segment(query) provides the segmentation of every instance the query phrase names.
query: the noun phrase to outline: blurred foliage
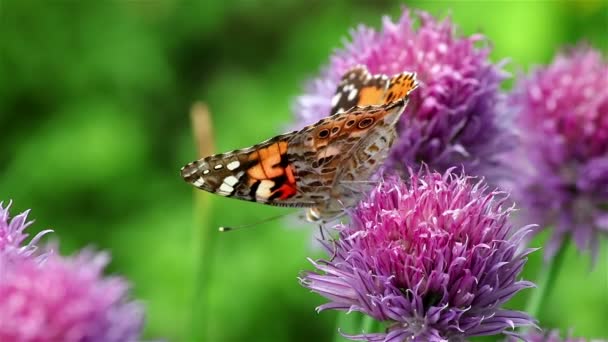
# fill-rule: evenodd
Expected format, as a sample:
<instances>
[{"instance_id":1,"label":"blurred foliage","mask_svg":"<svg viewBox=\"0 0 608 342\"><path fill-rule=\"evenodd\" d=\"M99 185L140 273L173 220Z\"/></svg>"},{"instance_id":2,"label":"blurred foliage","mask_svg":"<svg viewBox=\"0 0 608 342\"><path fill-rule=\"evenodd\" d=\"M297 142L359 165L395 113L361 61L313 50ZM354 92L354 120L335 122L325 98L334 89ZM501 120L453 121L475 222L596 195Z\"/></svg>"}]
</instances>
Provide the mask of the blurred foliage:
<instances>
[{"instance_id":1,"label":"blurred foliage","mask_svg":"<svg viewBox=\"0 0 608 342\"><path fill-rule=\"evenodd\" d=\"M216 226L249 223L288 211L201 194L205 208L198 216L202 225L195 225L192 189L179 178L179 167L196 157L188 111L193 101L204 100L211 109L218 152L250 145L283 131L291 122L290 107L307 78L314 76L353 26L363 23L377 27L383 14L398 17L403 4L396 1L207 1L34 1L0 1L0 189L0 199L14 199L14 211L32 208L37 230L52 226L65 254L90 244L113 252L112 272L126 276L134 284L134 295L146 303L150 315L144 337L183 341L194 341L193 328L204 326L207 341L328 341L335 331L335 313L317 314L313 309L324 300L297 285L299 271L311 268L306 259L323 255L311 241L311 228L288 218L265 223L256 228L225 234L215 234ZM450 14L466 34L482 32L493 41L495 60L510 59L509 69L517 74L536 64L547 63L558 49L584 40L606 52L608 48L608 5L599 1L540 2L532 1L420 1L407 4L440 16ZM592 270L588 258L570 250L550 300L540 316L542 325L569 329L583 336L608 337L608 247L604 242L599 262ZM205 281L204 308L193 308L195 280ZM541 265L541 254L536 252L525 271L526 278L533 279ZM200 237L213 240L206 250L199 249ZM511 305L523 308L526 295L516 298Z\"/></svg>"}]
</instances>

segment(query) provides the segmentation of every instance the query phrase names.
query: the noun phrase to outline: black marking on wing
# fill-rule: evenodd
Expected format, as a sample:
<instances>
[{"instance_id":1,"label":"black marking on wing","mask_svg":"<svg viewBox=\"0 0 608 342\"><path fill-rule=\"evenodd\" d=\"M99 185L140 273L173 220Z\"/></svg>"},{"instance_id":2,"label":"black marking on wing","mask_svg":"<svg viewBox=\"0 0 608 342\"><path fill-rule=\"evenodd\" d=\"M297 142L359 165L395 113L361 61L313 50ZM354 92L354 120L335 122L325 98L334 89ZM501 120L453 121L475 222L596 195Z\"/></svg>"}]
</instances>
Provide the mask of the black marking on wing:
<instances>
[{"instance_id":1,"label":"black marking on wing","mask_svg":"<svg viewBox=\"0 0 608 342\"><path fill-rule=\"evenodd\" d=\"M256 199L256 193L261 183L261 180L258 180L251 186L250 190L249 195L252 201L255 201Z\"/></svg>"}]
</instances>

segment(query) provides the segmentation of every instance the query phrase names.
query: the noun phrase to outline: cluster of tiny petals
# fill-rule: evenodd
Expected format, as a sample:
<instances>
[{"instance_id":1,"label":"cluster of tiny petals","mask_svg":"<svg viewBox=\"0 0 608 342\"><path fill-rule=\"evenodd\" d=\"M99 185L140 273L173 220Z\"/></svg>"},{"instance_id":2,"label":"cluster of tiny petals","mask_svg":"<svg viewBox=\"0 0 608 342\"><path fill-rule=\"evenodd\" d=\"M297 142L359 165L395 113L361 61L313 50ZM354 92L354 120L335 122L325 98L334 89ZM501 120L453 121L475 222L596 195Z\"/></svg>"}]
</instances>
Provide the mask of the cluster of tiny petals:
<instances>
[{"instance_id":1,"label":"cluster of tiny petals","mask_svg":"<svg viewBox=\"0 0 608 342\"><path fill-rule=\"evenodd\" d=\"M549 66L536 69L527 77L521 79L509 101L518 113L518 122L522 142L511 159L520 160L520 176L513 186L514 197L522 208L526 218L553 228L553 237L546 250L546 256L550 258L561 245L565 235L571 235L580 251L591 250L594 256L597 252L597 234L608 231L608 213L605 206L608 201L608 91L608 66L599 52L587 47L579 46L566 53L558 55Z\"/></svg>"},{"instance_id":2,"label":"cluster of tiny petals","mask_svg":"<svg viewBox=\"0 0 608 342\"><path fill-rule=\"evenodd\" d=\"M524 87L518 92L516 102L526 112L519 116L524 127L533 127L538 130L537 135L524 138L542 142L542 136L548 135L554 138L554 142L568 148L557 154L544 155L550 162L563 163L570 159L580 158L587 159L605 155L608 150L608 115L608 94L604 91L608 86L608 65L603 60L599 52L587 47L578 47L564 54L558 55L550 66L535 70L529 78L524 78L519 86ZM546 150L548 144L542 144L541 148ZM542 151L537 157L543 157Z\"/></svg>"},{"instance_id":3,"label":"cluster of tiny petals","mask_svg":"<svg viewBox=\"0 0 608 342\"><path fill-rule=\"evenodd\" d=\"M335 245L326 245L333 259L313 262L318 271L305 274L302 279L303 285L329 299L329 303L320 306L318 310L333 309L362 312L388 324L386 333L351 335L352 340L386 341L458 341L473 336L501 334L517 326L530 325L535 323L527 314L502 308L503 304L519 291L532 286L531 282L516 280L531 250L520 250L520 243L531 227L515 229L507 221L511 208L502 209L506 198L497 192L488 193L482 182L472 183L470 178L453 175L449 170L444 175L426 171L413 175L409 185L396 178L382 181L352 212L352 224L339 227L340 235Z\"/></svg>"},{"instance_id":4,"label":"cluster of tiny petals","mask_svg":"<svg viewBox=\"0 0 608 342\"><path fill-rule=\"evenodd\" d=\"M364 64L371 72L391 75L406 71L416 72L420 85L410 96L410 102L398 125L399 137L388 160L388 166L398 170L405 170L409 167L418 167L422 161L434 170L444 171L455 165L463 165L468 174L494 176L497 172L496 164L501 153L511 149L513 136L507 112L502 110L503 97L499 91L500 82L508 75L502 70L502 65L489 63L489 50L485 38L479 34L466 37L457 36L454 24L448 19L437 21L426 12L418 12L413 20L410 10L406 10L396 23L385 17L380 32L362 25L352 32L352 39L342 50L338 50L331 58L330 64L319 78L310 82L305 94L297 99L295 109L299 124L309 124L328 115L331 107L331 99L342 76L353 65ZM416 18L420 22L416 28Z\"/></svg>"},{"instance_id":5,"label":"cluster of tiny petals","mask_svg":"<svg viewBox=\"0 0 608 342\"><path fill-rule=\"evenodd\" d=\"M52 252L53 248L37 249L36 244L43 231L27 244L23 244L28 235L23 232L31 222L27 222L26 212L9 219L8 207L0 205L0 341L25 341L48 342L60 341L93 342L124 342L137 340L142 328L144 313L140 304L127 300L129 285L121 278L103 276L103 271L109 260L109 256L104 253L97 253L86 249L72 257L66 258Z\"/></svg>"},{"instance_id":6,"label":"cluster of tiny petals","mask_svg":"<svg viewBox=\"0 0 608 342\"><path fill-rule=\"evenodd\" d=\"M126 301L127 284L119 278L103 278L102 272L108 261L108 256L102 253L98 254L85 250L71 258L64 258L52 253L41 263L33 259L22 259L10 265L3 265L2 276L0 280L0 315L3 319L0 323L0 340L5 341L131 341L137 340L143 321L143 311L139 304Z\"/></svg>"}]
</instances>

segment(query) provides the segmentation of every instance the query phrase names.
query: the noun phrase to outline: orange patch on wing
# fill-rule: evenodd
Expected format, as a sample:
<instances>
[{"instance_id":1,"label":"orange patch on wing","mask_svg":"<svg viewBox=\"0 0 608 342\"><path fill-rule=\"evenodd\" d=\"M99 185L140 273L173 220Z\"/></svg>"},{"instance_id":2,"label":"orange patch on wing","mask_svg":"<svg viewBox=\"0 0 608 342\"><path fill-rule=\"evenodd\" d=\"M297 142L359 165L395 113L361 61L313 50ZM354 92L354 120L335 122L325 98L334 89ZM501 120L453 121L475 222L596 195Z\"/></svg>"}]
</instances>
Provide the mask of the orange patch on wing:
<instances>
[{"instance_id":1,"label":"orange patch on wing","mask_svg":"<svg viewBox=\"0 0 608 342\"><path fill-rule=\"evenodd\" d=\"M247 170L247 174L249 175L249 186L253 185L256 181L257 180L266 179L268 178L262 167L262 165L258 162ZM260 160L260 156L258 152L259 151L253 151L249 156L249 160L252 161L258 161Z\"/></svg>"},{"instance_id":2,"label":"orange patch on wing","mask_svg":"<svg viewBox=\"0 0 608 342\"><path fill-rule=\"evenodd\" d=\"M275 143L265 148L259 150L261 164L263 169L265 173L268 178L273 178L283 175L283 169L275 167L274 166L280 163L281 159L279 144Z\"/></svg>"},{"instance_id":3,"label":"orange patch on wing","mask_svg":"<svg viewBox=\"0 0 608 342\"><path fill-rule=\"evenodd\" d=\"M386 92L383 103L392 102L404 97L416 87L416 83L414 79L413 74L401 74L393 77L390 81L390 85Z\"/></svg>"},{"instance_id":4,"label":"orange patch on wing","mask_svg":"<svg viewBox=\"0 0 608 342\"><path fill-rule=\"evenodd\" d=\"M367 87L363 87L360 91L359 97L358 106L375 105L382 104L382 98L384 94L384 89L373 86L369 86Z\"/></svg>"},{"instance_id":5,"label":"orange patch on wing","mask_svg":"<svg viewBox=\"0 0 608 342\"><path fill-rule=\"evenodd\" d=\"M267 177L261 164L258 163L252 167L247 171L250 177L259 180L265 179L269 178Z\"/></svg>"},{"instance_id":6,"label":"orange patch on wing","mask_svg":"<svg viewBox=\"0 0 608 342\"><path fill-rule=\"evenodd\" d=\"M288 183L291 184L295 185L296 184L295 177L291 164L285 168L285 172L288 180Z\"/></svg>"},{"instance_id":7,"label":"orange patch on wing","mask_svg":"<svg viewBox=\"0 0 608 342\"><path fill-rule=\"evenodd\" d=\"M278 143L279 149L279 153L282 155L286 154L287 152L288 143L285 141L279 141Z\"/></svg>"}]
</instances>

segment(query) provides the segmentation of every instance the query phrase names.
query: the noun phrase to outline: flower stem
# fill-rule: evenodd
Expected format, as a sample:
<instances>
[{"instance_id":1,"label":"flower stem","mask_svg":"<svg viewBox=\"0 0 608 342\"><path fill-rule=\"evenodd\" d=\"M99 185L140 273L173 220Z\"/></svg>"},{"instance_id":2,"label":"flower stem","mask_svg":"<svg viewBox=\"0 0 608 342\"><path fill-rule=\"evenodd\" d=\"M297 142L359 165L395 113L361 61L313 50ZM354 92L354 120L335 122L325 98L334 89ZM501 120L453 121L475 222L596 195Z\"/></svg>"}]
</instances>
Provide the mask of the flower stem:
<instances>
[{"instance_id":1,"label":"flower stem","mask_svg":"<svg viewBox=\"0 0 608 342\"><path fill-rule=\"evenodd\" d=\"M365 315L363 318L361 325L361 332L367 334L377 332L378 325L378 321L371 317L372 316Z\"/></svg>"},{"instance_id":2,"label":"flower stem","mask_svg":"<svg viewBox=\"0 0 608 342\"><path fill-rule=\"evenodd\" d=\"M354 312L348 313L344 311L339 311L337 321L337 326L335 331L334 342L341 342L345 339L340 332L346 333L350 334L357 331L361 326L361 322L363 318L359 312Z\"/></svg>"},{"instance_id":3,"label":"flower stem","mask_svg":"<svg viewBox=\"0 0 608 342\"><path fill-rule=\"evenodd\" d=\"M192 321L190 327L193 339L196 340L206 340L208 335L208 315L205 314L209 306L208 299L209 301L207 288L209 287L212 277L212 268L214 253L213 248L214 246L213 239L206 224L206 217L210 210L210 203L209 199L202 196L204 194L194 194L194 209L193 244L196 245L194 251L195 259L194 288L192 314Z\"/></svg>"},{"instance_id":4,"label":"flower stem","mask_svg":"<svg viewBox=\"0 0 608 342\"><path fill-rule=\"evenodd\" d=\"M210 200L208 196L202 192L194 190L194 210L193 239L193 254L196 261L195 264L197 268L195 272L192 314L192 320L190 328L193 340L206 340L208 337L208 326L205 312L209 306L207 289L211 281L214 251L213 250L214 244L213 240L218 232L208 229L206 224L210 210ZM211 118L207 107L201 103L195 103L191 110L191 117L193 132L197 149L197 154L201 157L212 154L214 149Z\"/></svg>"},{"instance_id":5,"label":"flower stem","mask_svg":"<svg viewBox=\"0 0 608 342\"><path fill-rule=\"evenodd\" d=\"M564 260L565 252L569 245L570 240L568 236L567 238L565 238L555 256L549 261L542 265L537 281L537 287L528 300L526 306L525 311L533 317L537 318L550 295L553 288L554 288L554 284ZM527 327L522 330L525 331L530 328Z\"/></svg>"}]
</instances>

